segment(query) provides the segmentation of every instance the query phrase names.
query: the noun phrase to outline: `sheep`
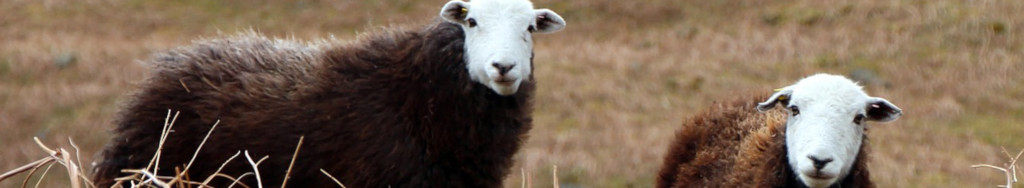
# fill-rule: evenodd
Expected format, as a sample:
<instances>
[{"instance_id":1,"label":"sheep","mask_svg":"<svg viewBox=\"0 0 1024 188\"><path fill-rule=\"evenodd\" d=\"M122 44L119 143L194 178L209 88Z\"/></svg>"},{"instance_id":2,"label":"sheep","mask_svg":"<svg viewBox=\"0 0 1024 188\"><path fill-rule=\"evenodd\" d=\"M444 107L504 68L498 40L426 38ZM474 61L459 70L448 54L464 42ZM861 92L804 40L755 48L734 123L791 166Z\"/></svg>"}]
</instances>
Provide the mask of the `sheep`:
<instances>
[{"instance_id":1,"label":"sheep","mask_svg":"<svg viewBox=\"0 0 1024 188\"><path fill-rule=\"evenodd\" d=\"M668 151L657 181L658 188L680 187L873 187L866 164L869 151L864 121L890 122L902 116L902 110L885 99L869 96L854 82L844 77L825 74L817 74L805 78L770 95L764 94L739 99L729 103L716 103L709 109L685 121ZM770 110L780 103L786 110Z\"/></svg>"},{"instance_id":2,"label":"sheep","mask_svg":"<svg viewBox=\"0 0 1024 188\"><path fill-rule=\"evenodd\" d=\"M211 127L219 121L185 176L195 179L208 177L236 152L244 150L256 157L269 156L259 166L262 185L281 186L299 138L305 136L286 184L292 187L313 187L335 185L320 169L330 174L349 187L500 187L513 162L512 155L517 152L531 127L532 96L536 86L532 74L533 55L532 34L553 33L564 28L565 22L556 12L535 8L528 0L475 0L468 2L453 0L442 6L439 19L418 29L395 27L381 29L347 43L332 41L313 43L269 39L252 33L219 39L197 41L192 45L161 53L144 63L153 67L150 76L140 84L141 89L126 101L113 130L114 138L108 143L94 169L94 182L100 187L108 187L115 183L115 178L127 175L120 170L145 168L156 151L168 109L180 112L162 149L157 175L168 176L188 162ZM247 162L235 160L226 164L221 173L235 177L254 170ZM232 181L217 177L210 185L224 187ZM241 182L254 187L257 178L248 177Z\"/></svg>"}]
</instances>

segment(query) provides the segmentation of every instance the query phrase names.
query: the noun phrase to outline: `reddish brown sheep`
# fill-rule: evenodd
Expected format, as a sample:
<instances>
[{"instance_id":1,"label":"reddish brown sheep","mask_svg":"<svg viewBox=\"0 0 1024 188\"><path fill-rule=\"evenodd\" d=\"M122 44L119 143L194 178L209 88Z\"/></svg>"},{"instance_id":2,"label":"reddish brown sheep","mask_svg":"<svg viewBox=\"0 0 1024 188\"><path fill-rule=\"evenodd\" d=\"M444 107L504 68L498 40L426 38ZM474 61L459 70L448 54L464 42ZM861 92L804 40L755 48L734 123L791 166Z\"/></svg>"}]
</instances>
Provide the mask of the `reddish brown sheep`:
<instances>
[{"instance_id":1,"label":"reddish brown sheep","mask_svg":"<svg viewBox=\"0 0 1024 188\"><path fill-rule=\"evenodd\" d=\"M513 162L511 157L519 148L531 126L531 96L535 87L532 77L532 33L550 33L562 28L564 23L558 15L548 10L534 10L528 1L501 1L475 0L471 3L451 1L441 11L444 19L419 29L390 28L375 32L347 44L331 41L311 45L279 40L271 40L255 34L245 34L225 39L200 41L195 44L160 54L146 62L154 68L152 74L121 111L114 134L95 170L94 180L99 187L109 187L117 177L126 175L119 170L145 168L155 152L168 109L181 112L163 148L158 175L173 175L175 167L185 166L213 123L221 120L186 175L194 179L207 177L237 151L246 150L257 157L270 156L259 167L263 185L276 186L281 184L300 136L306 136L288 181L289 187L309 187L328 186L336 184L318 170L322 168L349 187L500 187ZM252 166L235 159L220 172L234 177L253 170ZM497 54L494 49L471 49L476 43L509 41L528 44L510 44ZM210 184L222 188L230 182L223 178ZM481 27L493 27L487 34L475 31ZM257 182L251 176L242 182L252 186Z\"/></svg>"},{"instance_id":2,"label":"reddish brown sheep","mask_svg":"<svg viewBox=\"0 0 1024 188\"><path fill-rule=\"evenodd\" d=\"M669 150L657 181L658 188L701 187L873 187L866 164L869 151L865 127L861 123L866 120L883 122L897 119L903 111L883 99L864 95L859 86L842 77L820 74L805 79L772 95L760 95L744 98L728 103L716 103L708 110L691 118L683 124ZM789 110L768 110L779 102ZM807 167L803 161L812 161ZM757 110L766 110L763 114Z\"/></svg>"}]
</instances>

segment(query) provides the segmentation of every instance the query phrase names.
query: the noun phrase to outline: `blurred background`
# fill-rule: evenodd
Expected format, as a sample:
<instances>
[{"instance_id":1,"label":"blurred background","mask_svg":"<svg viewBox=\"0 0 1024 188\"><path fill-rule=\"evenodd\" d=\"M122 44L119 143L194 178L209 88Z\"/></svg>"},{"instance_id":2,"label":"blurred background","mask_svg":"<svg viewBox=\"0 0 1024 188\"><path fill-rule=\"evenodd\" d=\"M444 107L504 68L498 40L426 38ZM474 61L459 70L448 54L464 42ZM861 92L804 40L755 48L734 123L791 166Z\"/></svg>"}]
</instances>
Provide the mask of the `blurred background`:
<instances>
[{"instance_id":1,"label":"blurred background","mask_svg":"<svg viewBox=\"0 0 1024 188\"><path fill-rule=\"evenodd\" d=\"M872 177L880 187L990 187L1005 183L1004 174L990 169L973 169L970 165L983 163L1001 165L1008 160L999 148L1003 147L1015 155L1024 145L1024 0L873 0L851 1L827 0L723 0L717 1L657 0L635 1L613 0L535 0L535 7L553 9L566 19L569 27L556 34L536 36L535 76L539 83L535 101L535 125L524 148L515 157L517 163L505 186L520 187L525 173L532 187L552 187L552 169L557 165L560 187L652 187L667 147L682 120L715 102L747 94L767 92L818 72L847 75L859 81L871 95L887 98L904 109L906 114L896 122L870 125ZM49 145L70 148L69 137L80 146L82 160L88 165L109 139L115 112L148 71L135 61L148 58L152 53L184 45L201 38L211 38L253 29L269 36L309 41L331 36L348 40L369 29L394 25L414 26L430 23L446 0L310 0L288 1L262 0L1 0L0 5L0 171L6 171L46 156L31 139L36 136ZM42 187L65 187L67 179L64 172L51 171ZM1 183L0 188L20 185L23 175Z\"/></svg>"}]
</instances>

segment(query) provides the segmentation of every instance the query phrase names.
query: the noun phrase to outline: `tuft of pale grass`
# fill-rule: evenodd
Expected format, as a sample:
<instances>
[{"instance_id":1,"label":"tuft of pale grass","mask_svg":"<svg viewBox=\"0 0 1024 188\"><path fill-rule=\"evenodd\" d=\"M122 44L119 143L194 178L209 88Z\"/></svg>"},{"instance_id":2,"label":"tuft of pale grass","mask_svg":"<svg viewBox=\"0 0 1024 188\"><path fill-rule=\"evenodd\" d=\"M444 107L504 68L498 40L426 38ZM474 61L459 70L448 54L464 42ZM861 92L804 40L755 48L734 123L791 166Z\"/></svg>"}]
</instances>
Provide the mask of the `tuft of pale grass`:
<instances>
[{"instance_id":1,"label":"tuft of pale grass","mask_svg":"<svg viewBox=\"0 0 1024 188\"><path fill-rule=\"evenodd\" d=\"M222 177L232 179L232 181L236 181L231 177L225 174L220 173L226 165L237 157L241 154L241 151L238 151L237 153L227 159L213 174L205 179L202 183L203 185L207 184L211 181L212 181L214 177Z\"/></svg>"},{"instance_id":2,"label":"tuft of pale grass","mask_svg":"<svg viewBox=\"0 0 1024 188\"><path fill-rule=\"evenodd\" d=\"M523 188L531 188L534 186L533 185L530 172L526 171L525 169L521 168L520 178L521 178L520 182L520 186ZM558 174L558 167L559 166L556 165L552 166L552 180L551 184L553 188L560 188L560 186Z\"/></svg>"},{"instance_id":3,"label":"tuft of pale grass","mask_svg":"<svg viewBox=\"0 0 1024 188\"><path fill-rule=\"evenodd\" d=\"M13 176L29 170L29 174L23 182L21 187L25 187L32 174L44 165L49 165L39 179L40 183L47 173L54 163L64 166L70 180L70 187L75 188L80 188L84 185L87 187L94 187L85 175L79 166L71 157L72 154L63 148L52 149L46 145L36 137L33 138L39 147L49 155L34 162L22 166L7 172L0 174L0 182ZM40 184L37 182L36 187ZM76 158L78 158L76 153ZM83 184L83 179L85 183Z\"/></svg>"},{"instance_id":4,"label":"tuft of pale grass","mask_svg":"<svg viewBox=\"0 0 1024 188\"><path fill-rule=\"evenodd\" d=\"M123 169L119 171L130 174L126 176L115 178L115 184L111 187L122 187L126 186L131 188L148 187L168 188L173 187L198 187L202 188L209 187L209 183L218 177L232 181L231 187L238 185L247 188L251 187L240 181L247 176L255 176L257 183L257 187L263 188L258 166L270 156L264 156L258 160L254 160L248 151L239 151L234 155L226 160L215 172L207 177L201 182L191 181L186 174L210 136L219 124L219 120L213 125L197 148L192 157L182 170L177 168L174 176L163 176L156 173L160 162L160 154L164 144L180 112L169 111L161 133L161 137L156 153L145 168L139 169ZM69 143L75 150L74 154L63 148L52 149L36 137L34 140L39 148L49 155L47 156L4 173L0 175L0 182L22 173L28 173L21 187L25 187L36 171L43 167L47 166L36 183L35 187L39 187L40 183L44 181L47 173L55 163L64 166L70 180L69 187L76 188L82 188L97 187L90 179L81 164L80 150L71 138L67 139ZM254 170L235 177L221 172L226 165L243 153L247 161ZM304 138L303 135L299 140L285 176L281 187L285 187L296 158ZM338 183L341 188L345 186L325 172L323 173Z\"/></svg>"},{"instance_id":5,"label":"tuft of pale grass","mask_svg":"<svg viewBox=\"0 0 1024 188\"><path fill-rule=\"evenodd\" d=\"M319 170L326 176L333 180L339 187L346 188L341 182L324 170L322 169Z\"/></svg>"},{"instance_id":6,"label":"tuft of pale grass","mask_svg":"<svg viewBox=\"0 0 1024 188\"><path fill-rule=\"evenodd\" d=\"M299 151L303 142L304 138L304 136L300 136L300 138L297 145L296 146L295 152L293 154L292 159L290 162L285 174L284 180L282 182L281 188L286 188L287 183L290 178L290 173L293 167Z\"/></svg>"},{"instance_id":7,"label":"tuft of pale grass","mask_svg":"<svg viewBox=\"0 0 1024 188\"><path fill-rule=\"evenodd\" d=\"M559 182L558 180L557 165L554 165L552 171L553 183L553 187L556 188L560 188Z\"/></svg>"},{"instance_id":8,"label":"tuft of pale grass","mask_svg":"<svg viewBox=\"0 0 1024 188\"><path fill-rule=\"evenodd\" d=\"M42 181L47 173L51 168L54 164L55 163L50 163L52 164L49 164L42 174L39 179L36 183L34 187L38 188L39 186L43 181ZM23 180L22 188L26 187L25 186L25 183L27 183L29 179L27 177L24 182Z\"/></svg>"},{"instance_id":9,"label":"tuft of pale grass","mask_svg":"<svg viewBox=\"0 0 1024 188\"><path fill-rule=\"evenodd\" d=\"M257 184L259 188L263 188L262 183L261 177L257 166L270 156L265 156L257 161L254 162L248 151L247 150L243 152L247 160L253 169L254 174L257 181Z\"/></svg>"},{"instance_id":10,"label":"tuft of pale grass","mask_svg":"<svg viewBox=\"0 0 1024 188\"><path fill-rule=\"evenodd\" d=\"M998 187L1008 188L1012 188L1014 183L1018 182L1017 171L1018 168L1017 163L1018 160L1024 152L1024 148L1014 156L1009 153L1005 148L1002 148L1002 152L1006 155L1008 162L1003 164L1003 166L998 166L987 164L979 164L970 166L973 168L989 168L997 170L1003 172L1006 177L1006 184L997 186Z\"/></svg>"},{"instance_id":11,"label":"tuft of pale grass","mask_svg":"<svg viewBox=\"0 0 1024 188\"><path fill-rule=\"evenodd\" d=\"M531 185L529 181L529 176L525 170L526 169L520 168L521 170L521 187L523 188L527 188L528 185Z\"/></svg>"}]
</instances>

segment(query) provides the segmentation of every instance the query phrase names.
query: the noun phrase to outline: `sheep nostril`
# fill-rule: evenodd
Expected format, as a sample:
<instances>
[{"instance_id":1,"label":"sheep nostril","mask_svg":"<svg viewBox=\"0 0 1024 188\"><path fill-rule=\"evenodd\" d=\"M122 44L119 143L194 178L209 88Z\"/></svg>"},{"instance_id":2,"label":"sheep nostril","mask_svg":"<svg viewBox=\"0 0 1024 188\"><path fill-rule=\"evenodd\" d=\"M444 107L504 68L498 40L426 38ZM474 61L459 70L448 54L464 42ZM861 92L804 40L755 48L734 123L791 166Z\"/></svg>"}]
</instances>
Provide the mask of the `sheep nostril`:
<instances>
[{"instance_id":1,"label":"sheep nostril","mask_svg":"<svg viewBox=\"0 0 1024 188\"><path fill-rule=\"evenodd\" d=\"M505 75L507 73L513 68L515 67L515 64L496 63L492 63L492 66L498 69L498 71L501 75Z\"/></svg>"},{"instance_id":2,"label":"sheep nostril","mask_svg":"<svg viewBox=\"0 0 1024 188\"><path fill-rule=\"evenodd\" d=\"M831 158L823 158L812 156L808 155L810 156L806 156L813 162L814 167L819 170L824 168L827 164L833 161L833 159Z\"/></svg>"}]
</instances>

